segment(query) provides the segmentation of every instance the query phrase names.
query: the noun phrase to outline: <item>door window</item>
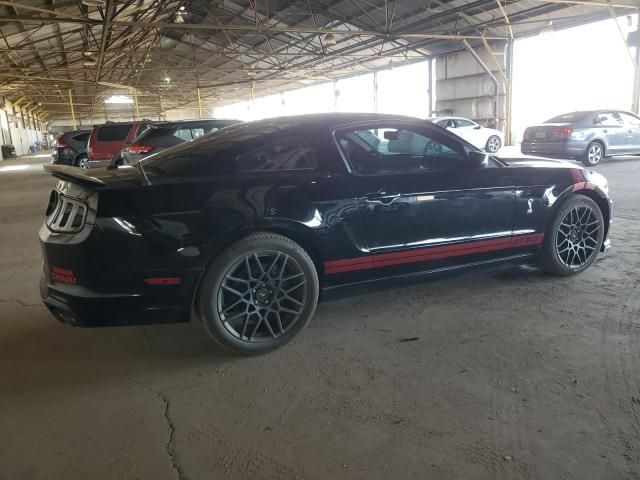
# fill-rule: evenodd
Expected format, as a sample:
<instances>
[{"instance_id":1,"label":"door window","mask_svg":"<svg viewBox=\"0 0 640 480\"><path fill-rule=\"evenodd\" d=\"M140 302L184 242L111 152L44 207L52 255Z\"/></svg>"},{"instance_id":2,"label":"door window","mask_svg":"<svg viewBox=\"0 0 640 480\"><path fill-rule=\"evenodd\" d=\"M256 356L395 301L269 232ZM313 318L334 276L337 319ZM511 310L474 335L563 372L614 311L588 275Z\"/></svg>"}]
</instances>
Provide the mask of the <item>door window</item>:
<instances>
[{"instance_id":1,"label":"door window","mask_svg":"<svg viewBox=\"0 0 640 480\"><path fill-rule=\"evenodd\" d=\"M457 125L455 120L451 119L445 119L438 121L436 124L444 128L452 129L453 128L457 128Z\"/></svg>"},{"instance_id":2,"label":"door window","mask_svg":"<svg viewBox=\"0 0 640 480\"><path fill-rule=\"evenodd\" d=\"M620 115L624 122L625 126L636 128L640 128L640 118L637 117L633 115L621 112L620 112L619 116Z\"/></svg>"},{"instance_id":3,"label":"door window","mask_svg":"<svg viewBox=\"0 0 640 480\"><path fill-rule=\"evenodd\" d=\"M622 118L619 113L615 112L603 112L596 115L593 122L595 126L606 127L623 126L623 122Z\"/></svg>"},{"instance_id":4,"label":"door window","mask_svg":"<svg viewBox=\"0 0 640 480\"><path fill-rule=\"evenodd\" d=\"M365 175L381 175L401 173L429 171L463 167L466 162L466 154L462 146L449 139L411 128L377 127L338 132L336 136L339 146L354 172Z\"/></svg>"},{"instance_id":5,"label":"door window","mask_svg":"<svg viewBox=\"0 0 640 480\"><path fill-rule=\"evenodd\" d=\"M477 124L469 120L463 119L458 119L457 122L459 128L471 127L475 127Z\"/></svg>"}]
</instances>

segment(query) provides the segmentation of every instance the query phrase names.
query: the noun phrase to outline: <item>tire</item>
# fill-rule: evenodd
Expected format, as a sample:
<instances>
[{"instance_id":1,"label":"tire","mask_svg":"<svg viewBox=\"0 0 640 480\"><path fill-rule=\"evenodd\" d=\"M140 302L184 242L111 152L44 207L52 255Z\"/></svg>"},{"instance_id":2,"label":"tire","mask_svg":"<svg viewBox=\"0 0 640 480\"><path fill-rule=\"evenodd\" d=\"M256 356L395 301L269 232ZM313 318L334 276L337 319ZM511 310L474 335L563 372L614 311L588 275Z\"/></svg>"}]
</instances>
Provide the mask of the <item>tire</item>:
<instances>
[{"instance_id":1,"label":"tire","mask_svg":"<svg viewBox=\"0 0 640 480\"><path fill-rule=\"evenodd\" d=\"M316 268L308 253L299 245L287 237L267 232L258 232L241 239L222 252L212 263L205 273L198 299L199 311L206 331L219 344L226 349L236 353L248 355L265 353L280 347L288 342L305 328L315 312L319 294L319 283Z\"/></svg>"},{"instance_id":2,"label":"tire","mask_svg":"<svg viewBox=\"0 0 640 480\"><path fill-rule=\"evenodd\" d=\"M570 275L582 272L590 266L596 258L603 243L604 231L604 218L596 202L586 196L572 193L557 209L544 237L543 243L538 255L537 263L545 272L557 275Z\"/></svg>"},{"instance_id":3,"label":"tire","mask_svg":"<svg viewBox=\"0 0 640 480\"><path fill-rule=\"evenodd\" d=\"M82 155L77 158L75 162L75 166L82 169L87 169L89 168L88 159L86 155Z\"/></svg>"},{"instance_id":4,"label":"tire","mask_svg":"<svg viewBox=\"0 0 640 480\"><path fill-rule=\"evenodd\" d=\"M582 163L586 166L592 167L598 164L604 157L604 147L600 142L594 141L588 144Z\"/></svg>"},{"instance_id":5,"label":"tire","mask_svg":"<svg viewBox=\"0 0 640 480\"><path fill-rule=\"evenodd\" d=\"M495 153L499 151L502 146L502 143L500 138L496 135L492 135L487 141L485 148L486 151L490 153Z\"/></svg>"}]
</instances>

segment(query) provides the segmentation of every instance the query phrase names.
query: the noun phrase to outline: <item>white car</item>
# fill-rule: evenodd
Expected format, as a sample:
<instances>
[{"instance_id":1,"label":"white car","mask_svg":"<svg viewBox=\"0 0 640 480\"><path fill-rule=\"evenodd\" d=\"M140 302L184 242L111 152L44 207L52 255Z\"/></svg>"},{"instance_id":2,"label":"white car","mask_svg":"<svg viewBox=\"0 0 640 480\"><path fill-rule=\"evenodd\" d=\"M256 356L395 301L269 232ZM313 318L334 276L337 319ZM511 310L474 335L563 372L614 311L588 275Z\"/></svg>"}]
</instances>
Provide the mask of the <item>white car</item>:
<instances>
[{"instance_id":1,"label":"white car","mask_svg":"<svg viewBox=\"0 0 640 480\"><path fill-rule=\"evenodd\" d=\"M498 130L484 127L468 119L457 117L433 117L428 120L449 130L475 146L490 153L495 153L499 151L504 142L504 134Z\"/></svg>"}]
</instances>

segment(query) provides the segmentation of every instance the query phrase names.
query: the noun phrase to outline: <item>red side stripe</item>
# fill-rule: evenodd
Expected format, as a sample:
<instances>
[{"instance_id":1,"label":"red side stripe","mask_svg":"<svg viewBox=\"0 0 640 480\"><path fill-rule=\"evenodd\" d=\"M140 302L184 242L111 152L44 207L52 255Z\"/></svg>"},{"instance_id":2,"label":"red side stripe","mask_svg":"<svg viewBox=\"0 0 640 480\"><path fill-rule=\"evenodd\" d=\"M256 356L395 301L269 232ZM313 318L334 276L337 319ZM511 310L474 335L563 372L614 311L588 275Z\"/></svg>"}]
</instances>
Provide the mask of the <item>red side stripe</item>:
<instances>
[{"instance_id":1,"label":"red side stripe","mask_svg":"<svg viewBox=\"0 0 640 480\"><path fill-rule=\"evenodd\" d=\"M535 246L541 244L544 237L543 233L531 234L486 240L482 240L444 246L438 246L407 250L403 251L349 259L336 260L325 262L325 272L328 274L367 269L431 260L467 255L523 246Z\"/></svg>"}]
</instances>

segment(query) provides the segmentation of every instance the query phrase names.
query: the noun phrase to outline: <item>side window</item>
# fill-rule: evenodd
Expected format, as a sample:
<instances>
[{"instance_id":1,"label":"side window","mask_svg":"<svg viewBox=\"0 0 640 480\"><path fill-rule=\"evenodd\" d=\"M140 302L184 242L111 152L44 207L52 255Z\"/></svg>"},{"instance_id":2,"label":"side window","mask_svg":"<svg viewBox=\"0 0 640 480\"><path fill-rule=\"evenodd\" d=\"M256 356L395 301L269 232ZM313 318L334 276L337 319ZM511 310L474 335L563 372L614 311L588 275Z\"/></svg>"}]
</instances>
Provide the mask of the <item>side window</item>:
<instances>
[{"instance_id":1,"label":"side window","mask_svg":"<svg viewBox=\"0 0 640 480\"><path fill-rule=\"evenodd\" d=\"M176 137L184 141L190 141L194 138L192 136L191 129L189 128L179 128L174 134Z\"/></svg>"},{"instance_id":2,"label":"side window","mask_svg":"<svg viewBox=\"0 0 640 480\"><path fill-rule=\"evenodd\" d=\"M620 116L621 116L624 122L625 126L633 127L636 128L640 128L640 118L637 117L633 115L622 112L620 112Z\"/></svg>"},{"instance_id":3,"label":"side window","mask_svg":"<svg viewBox=\"0 0 640 480\"><path fill-rule=\"evenodd\" d=\"M593 124L602 127L623 126L623 121L620 115L616 112L604 112L597 114L594 118Z\"/></svg>"},{"instance_id":4,"label":"side window","mask_svg":"<svg viewBox=\"0 0 640 480\"><path fill-rule=\"evenodd\" d=\"M474 127L477 125L473 122L465 119L459 119L457 120L458 126L459 128L470 127Z\"/></svg>"},{"instance_id":5,"label":"side window","mask_svg":"<svg viewBox=\"0 0 640 480\"><path fill-rule=\"evenodd\" d=\"M307 170L316 168L318 163L315 154L311 148L298 139L287 139L237 156L236 160L238 172L254 172L298 170Z\"/></svg>"},{"instance_id":6,"label":"side window","mask_svg":"<svg viewBox=\"0 0 640 480\"><path fill-rule=\"evenodd\" d=\"M431 171L455 168L461 168L465 165L466 155L463 146L450 139L416 129L384 127L343 131L336 135L341 149L355 172L366 175L382 175L386 174Z\"/></svg>"}]
</instances>

